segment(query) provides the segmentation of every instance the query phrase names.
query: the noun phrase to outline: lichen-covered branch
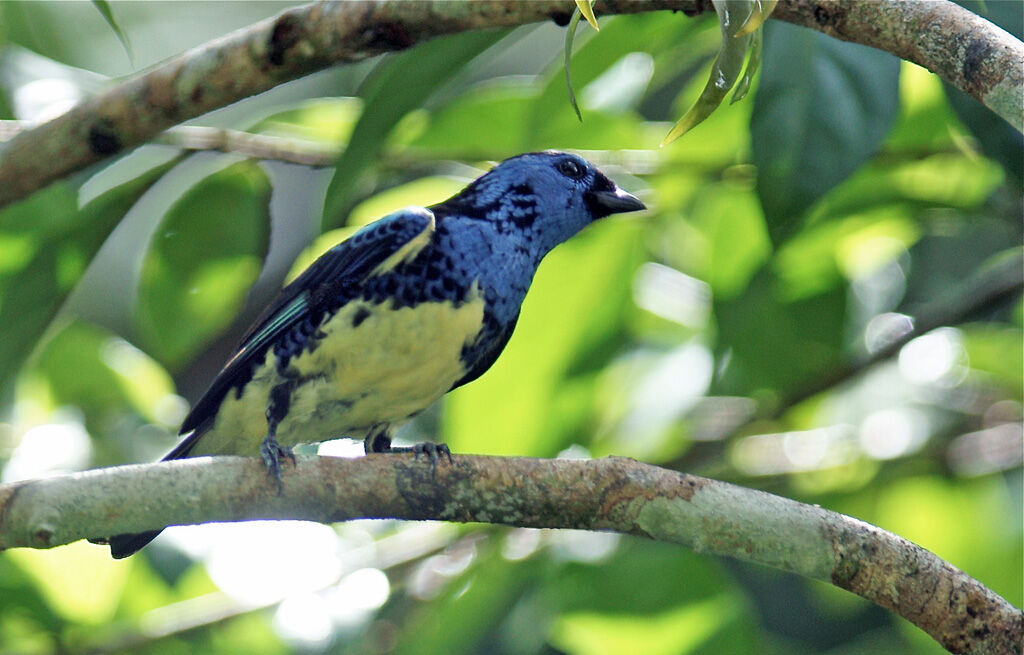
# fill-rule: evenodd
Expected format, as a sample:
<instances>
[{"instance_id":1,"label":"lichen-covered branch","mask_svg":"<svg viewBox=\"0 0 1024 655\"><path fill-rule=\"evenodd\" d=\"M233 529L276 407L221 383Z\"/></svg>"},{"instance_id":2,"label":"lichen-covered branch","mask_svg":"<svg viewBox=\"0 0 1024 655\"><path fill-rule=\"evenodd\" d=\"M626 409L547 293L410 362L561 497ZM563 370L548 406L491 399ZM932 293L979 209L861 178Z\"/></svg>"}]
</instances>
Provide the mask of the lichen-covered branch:
<instances>
[{"instance_id":1,"label":"lichen-covered branch","mask_svg":"<svg viewBox=\"0 0 1024 655\"><path fill-rule=\"evenodd\" d=\"M0 208L73 172L151 140L169 127L297 78L325 68L408 47L434 37L470 30L515 26L568 16L575 6L572 0L479 0L472 2L441 2L382 0L371 2L319 3L298 7L190 51L77 106L59 117L17 136L0 148ZM880 48L920 64L980 100L1019 129L1024 129L1024 44L983 19L946 0L907 2L868 0L781 0L773 16L848 40ZM605 0L596 4L597 14L632 13L669 9L693 14L710 9L710 0Z\"/></svg>"},{"instance_id":2,"label":"lichen-covered branch","mask_svg":"<svg viewBox=\"0 0 1024 655\"><path fill-rule=\"evenodd\" d=\"M1006 120L1019 131L1024 131L1024 43L983 18L947 0L909 1L855 0L781 0L773 16L792 23L815 29L833 37L873 47L921 65L981 102Z\"/></svg>"},{"instance_id":3,"label":"lichen-covered branch","mask_svg":"<svg viewBox=\"0 0 1024 655\"><path fill-rule=\"evenodd\" d=\"M759 563L835 584L902 615L956 653L1021 653L1024 614L978 582L927 551L899 537L846 516L761 492L618 458L585 461L462 456L432 466L425 458L388 454L355 459L300 457L295 468L286 468L281 494L258 458L203 458L102 469L0 487L0 548L23 547L48 548L84 538L211 521L290 518L329 522L366 518L484 522L526 527L608 530L681 544L697 551Z\"/></svg>"}]
</instances>

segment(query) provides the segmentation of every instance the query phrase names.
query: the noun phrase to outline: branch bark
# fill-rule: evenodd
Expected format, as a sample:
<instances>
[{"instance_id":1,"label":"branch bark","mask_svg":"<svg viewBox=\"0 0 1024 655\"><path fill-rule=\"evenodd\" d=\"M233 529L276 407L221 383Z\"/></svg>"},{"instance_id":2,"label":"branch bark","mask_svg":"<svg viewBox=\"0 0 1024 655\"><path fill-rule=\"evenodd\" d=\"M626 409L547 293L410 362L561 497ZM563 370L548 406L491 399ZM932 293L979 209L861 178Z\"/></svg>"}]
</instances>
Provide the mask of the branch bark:
<instances>
[{"instance_id":1,"label":"branch bark","mask_svg":"<svg viewBox=\"0 0 1024 655\"><path fill-rule=\"evenodd\" d=\"M63 115L15 137L0 150L0 208L67 175L149 141L169 127L318 70L409 47L430 38L469 30L515 26L567 16L575 5L569 0L481 0L474 2L436 2L385 0L375 2L314 4L295 8L186 53L75 107ZM1020 130L1024 130L1024 44L987 21L946 0L927 2L881 2L877 0L781 0L773 17L819 30L838 38L880 48L924 66L987 105ZM600 14L623 14L668 9L693 14L710 9L710 0L604 0L595 7Z\"/></svg>"},{"instance_id":2,"label":"branch bark","mask_svg":"<svg viewBox=\"0 0 1024 655\"><path fill-rule=\"evenodd\" d=\"M769 494L619 458L583 461L463 456L433 466L410 455L372 455L358 459L300 457L294 470L286 469L281 494L258 458L227 457L194 459L94 470L0 487L0 548L22 547L47 548L92 536L141 531L171 525L218 521L291 518L328 522L365 518L483 522L526 527L608 530L681 544L694 550L758 563L835 584L902 615L954 653L1021 653L1024 614L978 582L931 553L899 537L849 517Z\"/></svg>"}]
</instances>

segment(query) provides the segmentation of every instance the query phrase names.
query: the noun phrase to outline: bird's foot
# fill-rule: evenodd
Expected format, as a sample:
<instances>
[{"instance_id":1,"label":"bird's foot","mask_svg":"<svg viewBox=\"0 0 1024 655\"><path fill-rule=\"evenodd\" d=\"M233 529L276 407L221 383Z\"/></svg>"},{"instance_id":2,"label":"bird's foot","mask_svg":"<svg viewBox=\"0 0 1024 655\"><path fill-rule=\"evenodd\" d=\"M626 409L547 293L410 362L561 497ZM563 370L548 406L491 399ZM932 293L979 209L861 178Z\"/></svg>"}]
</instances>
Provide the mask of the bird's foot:
<instances>
[{"instance_id":1,"label":"bird's foot","mask_svg":"<svg viewBox=\"0 0 1024 655\"><path fill-rule=\"evenodd\" d=\"M432 470L436 470L437 463L442 456L447 458L449 465L453 464L451 452L448 446L444 443L438 444L431 442L422 442L409 447L390 447L388 452L412 452L417 459L421 455L425 455L429 458Z\"/></svg>"},{"instance_id":2,"label":"bird's foot","mask_svg":"<svg viewBox=\"0 0 1024 655\"><path fill-rule=\"evenodd\" d=\"M412 449L415 457L419 458L419 455L424 454L428 456L431 462L432 468L436 469L437 462L442 455L447 458L449 465L453 464L452 456L449 447L445 443L437 444L430 442L422 442L414 445Z\"/></svg>"},{"instance_id":3,"label":"bird's foot","mask_svg":"<svg viewBox=\"0 0 1024 655\"><path fill-rule=\"evenodd\" d=\"M269 473L277 482L279 495L283 490L281 470L281 460L284 458L290 459L294 467L296 460L294 454L291 448L281 446L273 436L268 436L261 444L260 449L260 453Z\"/></svg>"}]
</instances>

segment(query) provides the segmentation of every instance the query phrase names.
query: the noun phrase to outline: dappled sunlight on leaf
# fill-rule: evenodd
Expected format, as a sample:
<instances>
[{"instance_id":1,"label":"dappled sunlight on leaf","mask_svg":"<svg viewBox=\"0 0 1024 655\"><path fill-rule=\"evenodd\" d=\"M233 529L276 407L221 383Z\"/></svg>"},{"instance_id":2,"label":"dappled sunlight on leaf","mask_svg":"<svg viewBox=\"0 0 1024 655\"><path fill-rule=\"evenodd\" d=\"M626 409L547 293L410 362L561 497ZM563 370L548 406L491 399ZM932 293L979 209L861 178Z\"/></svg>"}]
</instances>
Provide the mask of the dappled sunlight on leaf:
<instances>
[{"instance_id":1,"label":"dappled sunlight on leaf","mask_svg":"<svg viewBox=\"0 0 1024 655\"><path fill-rule=\"evenodd\" d=\"M261 120L253 129L262 133L286 137L299 137L319 141L343 143L348 140L361 113L363 103L359 98L347 97L305 100L293 109L278 112Z\"/></svg>"},{"instance_id":2,"label":"dappled sunlight on leaf","mask_svg":"<svg viewBox=\"0 0 1024 655\"><path fill-rule=\"evenodd\" d=\"M92 452L88 435L83 425L71 416L66 416L63 422L37 425L26 431L21 437L3 468L0 481L7 483L62 474L86 468L90 462Z\"/></svg>"},{"instance_id":3,"label":"dappled sunlight on leaf","mask_svg":"<svg viewBox=\"0 0 1024 655\"><path fill-rule=\"evenodd\" d=\"M10 557L15 564L35 580L38 587L54 611L70 621L96 625L107 623L113 618L128 572L127 567L111 560L105 548L101 548L83 541L45 551L18 549L4 553L4 557Z\"/></svg>"},{"instance_id":4,"label":"dappled sunlight on leaf","mask_svg":"<svg viewBox=\"0 0 1024 655\"><path fill-rule=\"evenodd\" d=\"M268 246L270 182L260 168L251 162L240 162L213 174L189 190L168 210L146 254L139 285L137 315L139 334L147 349L166 365L176 369L234 319L250 286L257 277Z\"/></svg>"},{"instance_id":5,"label":"dappled sunlight on leaf","mask_svg":"<svg viewBox=\"0 0 1024 655\"><path fill-rule=\"evenodd\" d=\"M442 37L404 52L326 71L196 119L196 126L272 136L276 148L343 153L335 171L242 154L188 153L160 140L0 210L0 391L11 382L0 434L3 481L158 457L175 442L180 419L230 353L243 322L320 255L392 210L444 201L498 160L532 150L568 149L584 156L649 206L641 216L603 219L551 253L540 268L509 346L491 370L402 426L396 442L447 441L455 454L453 474L463 453L587 459L622 455L787 496L878 524L934 550L1019 605L1024 544L1019 516L1024 308L1015 289L971 309L976 282L1021 254L1020 136L976 101L956 95L923 68L767 17L774 0L724 0L698 18L663 11L600 17L600 33L544 24ZM607 533L388 520L321 525L287 521L169 528L139 556L113 563L104 548L80 544L48 551L10 551L0 555L0 643L11 652L212 652L229 654L352 653L817 653L936 652L921 632L849 593L649 540ZM61 5L6 3L0 9L7 40L54 53L0 58L1 109L43 113L91 92L77 80L53 80L122 53L94 6ZM150 50L152 27L194 19L152 2L116 8L118 22L138 49ZM361 457L362 443L327 434L327 442L299 447L302 455ZM565 99L569 64L584 124ZM656 144L688 129L687 138L660 150Z\"/></svg>"},{"instance_id":6,"label":"dappled sunlight on leaf","mask_svg":"<svg viewBox=\"0 0 1024 655\"><path fill-rule=\"evenodd\" d=\"M411 206L427 206L442 202L462 190L470 180L438 176L420 177L412 182L385 190L364 201L355 207L350 215L349 224L355 226L362 226L389 214Z\"/></svg>"},{"instance_id":7,"label":"dappled sunlight on leaf","mask_svg":"<svg viewBox=\"0 0 1024 655\"><path fill-rule=\"evenodd\" d=\"M642 642L645 653L671 655L699 652L702 644L717 631L723 629L735 619L735 600L723 597L684 606L657 616L606 615L581 613L562 615L555 627L553 637L554 644L568 653L601 655L628 652Z\"/></svg>"}]
</instances>

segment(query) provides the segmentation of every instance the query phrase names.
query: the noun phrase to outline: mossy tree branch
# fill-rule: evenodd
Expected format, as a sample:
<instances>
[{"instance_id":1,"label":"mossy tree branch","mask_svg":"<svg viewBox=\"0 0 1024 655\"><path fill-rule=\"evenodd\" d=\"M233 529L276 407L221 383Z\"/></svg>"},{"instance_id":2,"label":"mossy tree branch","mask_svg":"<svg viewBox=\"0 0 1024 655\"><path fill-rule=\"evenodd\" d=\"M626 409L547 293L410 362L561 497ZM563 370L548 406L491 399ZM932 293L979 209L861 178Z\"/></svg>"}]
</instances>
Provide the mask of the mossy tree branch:
<instances>
[{"instance_id":1,"label":"mossy tree branch","mask_svg":"<svg viewBox=\"0 0 1024 655\"><path fill-rule=\"evenodd\" d=\"M300 457L295 468L286 468L281 494L259 459L236 457L202 458L95 470L0 487L0 548L22 547L47 548L83 538L204 522L287 518L331 522L365 518L483 522L524 527L607 530L681 544L697 551L754 562L834 584L902 615L954 653L1021 653L1024 614L980 583L916 544L849 517L762 492L618 458L582 461L462 456L433 465L410 455L373 455L358 459Z\"/></svg>"},{"instance_id":2,"label":"mossy tree branch","mask_svg":"<svg viewBox=\"0 0 1024 655\"><path fill-rule=\"evenodd\" d=\"M386 52L404 49L430 38L470 30L516 26L567 16L575 6L571 0L478 0L474 2L440 2L381 0L373 2L319 3L298 7L185 53L76 107L59 117L15 137L0 149L0 208L72 173L153 139L163 130L283 83L335 65L357 61ZM982 18L946 0L907 2L868 0L780 0L774 17L824 32L838 38L879 48L924 66L987 105L1021 131L1024 127L1024 44ZM604 0L596 4L598 14L621 14L670 9L693 15L710 9L710 0Z\"/></svg>"}]
</instances>

